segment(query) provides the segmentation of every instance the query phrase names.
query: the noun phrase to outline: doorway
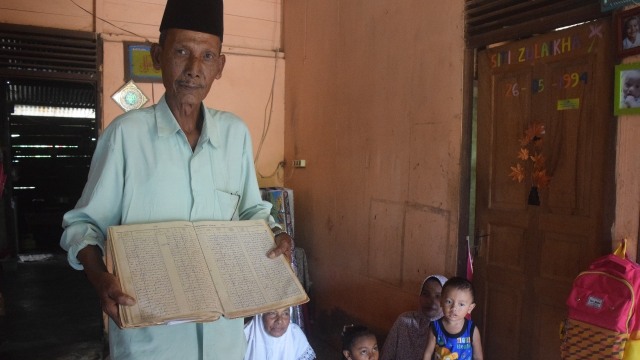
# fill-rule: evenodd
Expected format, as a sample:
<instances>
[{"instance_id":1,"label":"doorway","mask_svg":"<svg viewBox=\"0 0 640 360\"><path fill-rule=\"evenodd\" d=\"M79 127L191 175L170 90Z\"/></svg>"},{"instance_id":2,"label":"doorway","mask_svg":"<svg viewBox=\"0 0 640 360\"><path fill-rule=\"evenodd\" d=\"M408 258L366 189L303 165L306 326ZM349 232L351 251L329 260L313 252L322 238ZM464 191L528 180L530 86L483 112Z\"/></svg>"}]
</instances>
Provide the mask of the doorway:
<instances>
[{"instance_id":1,"label":"doorway","mask_svg":"<svg viewBox=\"0 0 640 360\"><path fill-rule=\"evenodd\" d=\"M0 109L1 122L0 129L1 180L4 172L6 179L0 199L4 206L0 206L0 259L14 258L20 253L33 253L60 250L58 244L61 231L62 213L74 206L86 179L91 155L100 121L100 74L99 69L101 44L95 33L2 23L0 27Z\"/></svg>"},{"instance_id":2,"label":"doorway","mask_svg":"<svg viewBox=\"0 0 640 360\"><path fill-rule=\"evenodd\" d=\"M560 359L558 325L566 315L565 303L573 280L595 257L606 253L611 243L609 229L612 221L610 209L613 203L613 145L615 124L612 112L612 49L609 20L600 20L487 49L478 53L478 91L476 233L480 248L475 264L474 282L477 291L478 317L487 359L499 358L506 354L517 359Z\"/></svg>"},{"instance_id":3,"label":"doorway","mask_svg":"<svg viewBox=\"0 0 640 360\"><path fill-rule=\"evenodd\" d=\"M65 212L73 208L80 196L87 177L97 137L96 112L97 91L93 83L31 79L13 79L3 78L2 82L5 117L2 126L3 162L6 178L5 193L2 197L4 203L6 232L9 236L9 244L17 254L47 253L60 251L59 240L62 233L62 217Z\"/></svg>"}]
</instances>

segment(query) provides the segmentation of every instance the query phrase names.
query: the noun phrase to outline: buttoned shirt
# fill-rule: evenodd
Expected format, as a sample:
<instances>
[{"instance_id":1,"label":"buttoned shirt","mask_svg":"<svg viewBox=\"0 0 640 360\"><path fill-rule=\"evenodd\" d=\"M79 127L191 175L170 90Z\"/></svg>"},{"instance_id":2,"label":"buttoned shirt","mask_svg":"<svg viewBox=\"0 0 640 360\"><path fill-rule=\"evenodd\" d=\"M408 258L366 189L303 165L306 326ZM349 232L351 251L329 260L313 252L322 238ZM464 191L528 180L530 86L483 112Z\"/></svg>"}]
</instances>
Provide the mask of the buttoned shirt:
<instances>
[{"instance_id":1,"label":"buttoned shirt","mask_svg":"<svg viewBox=\"0 0 640 360\"><path fill-rule=\"evenodd\" d=\"M230 113L202 107L204 115L203 127L197 145L193 150L163 97L157 105L123 114L112 122L100 137L93 157L87 182L75 209L66 213L63 219L64 232L60 244L67 251L70 265L77 269L83 269L77 258L78 251L89 245L96 245L104 251L105 237L108 227L114 225L179 220L232 220L265 219L273 229L275 224L270 214L271 204L261 199L254 168L251 139L246 125L237 117ZM222 318L214 322L202 324L190 323L121 330L110 320L109 337L112 359L242 359L246 345L242 320L229 320Z\"/></svg>"}]
</instances>

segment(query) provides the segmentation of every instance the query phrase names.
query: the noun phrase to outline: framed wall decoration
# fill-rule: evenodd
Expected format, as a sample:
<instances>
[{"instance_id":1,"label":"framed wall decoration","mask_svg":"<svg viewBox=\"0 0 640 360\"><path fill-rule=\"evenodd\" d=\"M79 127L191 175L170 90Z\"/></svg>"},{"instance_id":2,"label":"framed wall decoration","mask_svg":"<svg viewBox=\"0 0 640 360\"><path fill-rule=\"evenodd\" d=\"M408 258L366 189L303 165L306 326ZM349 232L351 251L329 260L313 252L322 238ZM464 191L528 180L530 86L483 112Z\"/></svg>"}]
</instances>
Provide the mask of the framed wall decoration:
<instances>
[{"instance_id":1,"label":"framed wall decoration","mask_svg":"<svg viewBox=\"0 0 640 360\"><path fill-rule=\"evenodd\" d=\"M608 11L624 6L628 5L637 4L638 3L634 2L638 0L600 0L601 4L601 11L603 12Z\"/></svg>"},{"instance_id":2,"label":"framed wall decoration","mask_svg":"<svg viewBox=\"0 0 640 360\"><path fill-rule=\"evenodd\" d=\"M623 57L640 53L640 6L626 11L622 11L615 14L616 38L617 47L619 56Z\"/></svg>"},{"instance_id":3,"label":"framed wall decoration","mask_svg":"<svg viewBox=\"0 0 640 360\"><path fill-rule=\"evenodd\" d=\"M162 82L161 71L154 68L150 52L151 44L148 43L124 42L124 59L125 81L132 80L139 82Z\"/></svg>"},{"instance_id":4,"label":"framed wall decoration","mask_svg":"<svg viewBox=\"0 0 640 360\"><path fill-rule=\"evenodd\" d=\"M631 115L640 114L640 63L633 63L631 64L623 64L615 66L614 93L614 115Z\"/></svg>"},{"instance_id":5,"label":"framed wall decoration","mask_svg":"<svg viewBox=\"0 0 640 360\"><path fill-rule=\"evenodd\" d=\"M145 104L147 103L148 99L137 86L133 80L129 80L128 82L115 93L112 95L112 99L126 112L132 110L141 108Z\"/></svg>"}]
</instances>

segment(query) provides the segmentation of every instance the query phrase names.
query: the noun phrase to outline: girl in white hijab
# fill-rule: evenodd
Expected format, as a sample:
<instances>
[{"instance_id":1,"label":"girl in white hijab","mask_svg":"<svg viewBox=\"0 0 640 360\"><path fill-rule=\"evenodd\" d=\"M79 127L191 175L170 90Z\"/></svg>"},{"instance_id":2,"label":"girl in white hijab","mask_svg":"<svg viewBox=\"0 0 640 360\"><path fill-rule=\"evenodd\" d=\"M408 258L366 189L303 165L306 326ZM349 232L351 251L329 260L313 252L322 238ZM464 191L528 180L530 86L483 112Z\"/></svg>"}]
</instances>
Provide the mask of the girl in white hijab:
<instances>
[{"instance_id":1,"label":"girl in white hijab","mask_svg":"<svg viewBox=\"0 0 640 360\"><path fill-rule=\"evenodd\" d=\"M247 349L244 360L311 360L317 358L305 335L298 325L290 322L290 308L284 308L262 314L257 315L246 325L244 330L247 340Z\"/></svg>"},{"instance_id":2,"label":"girl in white hijab","mask_svg":"<svg viewBox=\"0 0 640 360\"><path fill-rule=\"evenodd\" d=\"M442 287L447 280L447 278L441 275L431 275L424 279L420 289L419 300L420 306L419 311L412 311L406 312L400 315L395 322L388 335L383 346L381 360L422 360L425 351L430 322L436 320L444 316L440 304L440 298Z\"/></svg>"}]
</instances>

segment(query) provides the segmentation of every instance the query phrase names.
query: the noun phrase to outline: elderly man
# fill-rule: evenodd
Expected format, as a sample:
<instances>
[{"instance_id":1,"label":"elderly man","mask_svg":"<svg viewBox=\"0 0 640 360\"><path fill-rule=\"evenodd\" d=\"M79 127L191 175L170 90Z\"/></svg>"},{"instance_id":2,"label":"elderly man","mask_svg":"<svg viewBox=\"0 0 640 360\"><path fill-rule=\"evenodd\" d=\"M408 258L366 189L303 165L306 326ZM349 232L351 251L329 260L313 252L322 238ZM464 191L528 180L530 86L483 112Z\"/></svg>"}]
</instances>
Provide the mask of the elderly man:
<instances>
[{"instance_id":1,"label":"elderly man","mask_svg":"<svg viewBox=\"0 0 640 360\"><path fill-rule=\"evenodd\" d=\"M269 214L271 205L261 199L253 164L251 139L245 124L233 114L205 108L203 101L215 80L220 78L225 64L225 56L220 53L223 34L222 0L168 0L160 28L160 41L151 48L154 65L161 70L166 93L155 106L125 113L113 121L100 137L92 162L89 177L82 195L75 208L64 215L61 245L68 253L69 264L76 269L83 269L99 295L103 310L109 317L109 343L111 359L242 359L246 348L242 319L231 320L223 318L209 323L189 323L133 329L120 329L118 319L118 305L129 306L135 304L135 299L122 292L116 278L108 272L102 259L107 228L112 225L175 220L228 220L266 219L276 234L277 247L269 253L270 258L291 251L292 239L278 228Z\"/></svg>"}]
</instances>

